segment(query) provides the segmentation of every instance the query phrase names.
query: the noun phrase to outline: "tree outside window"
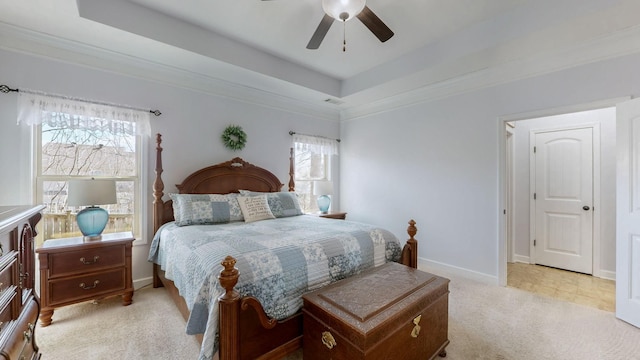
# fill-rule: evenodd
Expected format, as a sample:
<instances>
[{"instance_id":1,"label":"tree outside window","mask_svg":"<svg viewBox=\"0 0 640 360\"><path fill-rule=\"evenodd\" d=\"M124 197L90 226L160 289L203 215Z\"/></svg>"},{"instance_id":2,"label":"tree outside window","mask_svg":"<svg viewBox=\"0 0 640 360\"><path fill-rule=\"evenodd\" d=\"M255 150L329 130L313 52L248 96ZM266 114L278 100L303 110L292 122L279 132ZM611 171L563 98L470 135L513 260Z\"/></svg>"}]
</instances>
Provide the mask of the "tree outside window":
<instances>
[{"instance_id":1,"label":"tree outside window","mask_svg":"<svg viewBox=\"0 0 640 360\"><path fill-rule=\"evenodd\" d=\"M41 129L40 173L38 177L38 184L41 189L42 203L47 207L44 211L44 239L80 235L75 222L75 214L82 208L66 206L68 180L88 178L111 179L116 180L118 204L102 205L110 214L109 224L104 232L134 231L139 226L133 217L136 209L136 189L138 181L137 139L135 135L119 134L109 128L91 127L70 128L43 122ZM97 119L87 119L92 122Z\"/></svg>"}]
</instances>

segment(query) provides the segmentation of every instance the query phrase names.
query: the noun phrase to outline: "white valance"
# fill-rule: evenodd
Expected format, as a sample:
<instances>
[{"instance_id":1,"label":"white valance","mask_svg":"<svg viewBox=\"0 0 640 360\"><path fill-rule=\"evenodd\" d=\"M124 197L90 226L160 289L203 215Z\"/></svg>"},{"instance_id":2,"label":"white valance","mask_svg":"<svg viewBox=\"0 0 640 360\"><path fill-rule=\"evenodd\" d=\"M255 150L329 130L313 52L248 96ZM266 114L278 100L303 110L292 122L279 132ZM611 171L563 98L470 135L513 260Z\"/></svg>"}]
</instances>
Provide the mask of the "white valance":
<instances>
[{"instance_id":1,"label":"white valance","mask_svg":"<svg viewBox=\"0 0 640 360\"><path fill-rule=\"evenodd\" d=\"M317 154L328 155L339 155L338 146L338 141L334 139L325 138L325 137L314 136L299 134L292 134L294 144L298 149L307 150Z\"/></svg>"},{"instance_id":2,"label":"white valance","mask_svg":"<svg viewBox=\"0 0 640 360\"><path fill-rule=\"evenodd\" d=\"M77 128L108 131L114 134L141 135L150 136L150 112L143 111L112 105L100 104L77 100L20 91L18 95L18 124L37 125L44 123L50 126L60 128Z\"/></svg>"}]
</instances>

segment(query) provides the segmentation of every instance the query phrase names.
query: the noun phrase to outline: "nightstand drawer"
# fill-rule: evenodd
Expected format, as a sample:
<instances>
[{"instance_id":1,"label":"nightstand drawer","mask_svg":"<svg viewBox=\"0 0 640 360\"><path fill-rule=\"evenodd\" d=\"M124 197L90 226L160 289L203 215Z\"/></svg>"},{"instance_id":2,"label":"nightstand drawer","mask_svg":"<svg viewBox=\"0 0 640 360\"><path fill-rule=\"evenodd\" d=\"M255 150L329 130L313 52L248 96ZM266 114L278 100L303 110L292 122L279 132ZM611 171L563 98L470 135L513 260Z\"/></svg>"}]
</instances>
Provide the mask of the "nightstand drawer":
<instances>
[{"instance_id":1,"label":"nightstand drawer","mask_svg":"<svg viewBox=\"0 0 640 360\"><path fill-rule=\"evenodd\" d=\"M101 295L117 291L126 289L126 269L124 267L108 271L93 273L81 276L56 280L50 280L48 284L49 306L55 306L61 304L80 300L81 299L92 299Z\"/></svg>"},{"instance_id":2,"label":"nightstand drawer","mask_svg":"<svg viewBox=\"0 0 640 360\"><path fill-rule=\"evenodd\" d=\"M92 248L72 251L53 253L49 255L49 278L52 279L60 276L64 276L73 273L84 273L94 271L108 267L125 267L125 245L115 245L110 247Z\"/></svg>"}]
</instances>

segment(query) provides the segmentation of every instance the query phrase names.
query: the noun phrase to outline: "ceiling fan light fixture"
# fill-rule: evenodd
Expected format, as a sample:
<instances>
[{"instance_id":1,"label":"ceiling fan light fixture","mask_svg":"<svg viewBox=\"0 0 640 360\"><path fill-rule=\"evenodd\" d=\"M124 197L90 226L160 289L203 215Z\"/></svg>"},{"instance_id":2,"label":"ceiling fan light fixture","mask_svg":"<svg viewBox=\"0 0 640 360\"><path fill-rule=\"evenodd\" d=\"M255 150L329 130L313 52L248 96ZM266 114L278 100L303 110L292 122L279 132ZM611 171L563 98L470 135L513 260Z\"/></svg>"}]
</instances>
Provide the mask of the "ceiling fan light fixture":
<instances>
[{"instance_id":1,"label":"ceiling fan light fixture","mask_svg":"<svg viewBox=\"0 0 640 360\"><path fill-rule=\"evenodd\" d=\"M351 19L357 15L363 10L365 6L366 0L322 0L322 6L325 13L337 20L343 21L347 21Z\"/></svg>"}]
</instances>

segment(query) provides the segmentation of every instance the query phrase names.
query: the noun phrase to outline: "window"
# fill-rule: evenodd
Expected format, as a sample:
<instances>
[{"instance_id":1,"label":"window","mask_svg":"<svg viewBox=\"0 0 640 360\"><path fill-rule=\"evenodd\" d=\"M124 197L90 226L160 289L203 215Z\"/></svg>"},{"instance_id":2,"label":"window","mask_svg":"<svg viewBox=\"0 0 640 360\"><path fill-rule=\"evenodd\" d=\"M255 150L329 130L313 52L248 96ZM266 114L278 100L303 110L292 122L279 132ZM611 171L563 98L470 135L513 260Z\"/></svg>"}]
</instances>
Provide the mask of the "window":
<instances>
[{"instance_id":1,"label":"window","mask_svg":"<svg viewBox=\"0 0 640 360\"><path fill-rule=\"evenodd\" d=\"M316 198L313 194L313 181L331 180L331 157L338 154L338 145L336 140L319 137L296 134L293 134L293 140L295 164L295 172L294 176L295 184L295 190L299 197L300 204L304 212L309 213L318 212L318 208Z\"/></svg>"},{"instance_id":2,"label":"window","mask_svg":"<svg viewBox=\"0 0 640 360\"><path fill-rule=\"evenodd\" d=\"M142 234L142 204L145 199L141 190L143 169L143 143L147 139L141 133L148 130L148 115L137 111L108 106L47 97L29 94L21 95L19 120L34 125L35 143L36 202L47 206L43 212L41 242L45 239L80 235L74 216L82 208L66 206L68 181L74 179L111 179L116 181L117 204L104 205L98 204L109 212L109 221L104 233L127 231L133 231L139 238Z\"/></svg>"}]
</instances>

